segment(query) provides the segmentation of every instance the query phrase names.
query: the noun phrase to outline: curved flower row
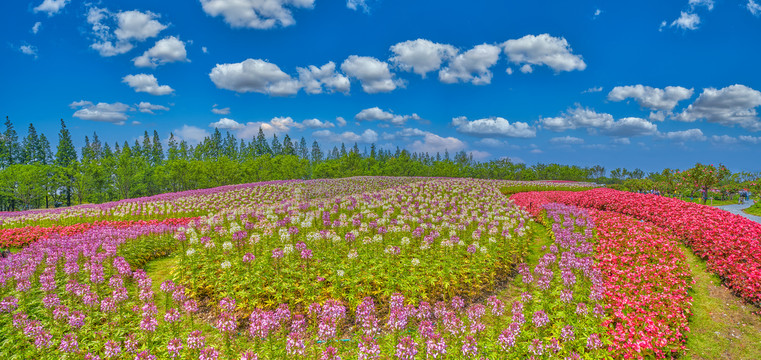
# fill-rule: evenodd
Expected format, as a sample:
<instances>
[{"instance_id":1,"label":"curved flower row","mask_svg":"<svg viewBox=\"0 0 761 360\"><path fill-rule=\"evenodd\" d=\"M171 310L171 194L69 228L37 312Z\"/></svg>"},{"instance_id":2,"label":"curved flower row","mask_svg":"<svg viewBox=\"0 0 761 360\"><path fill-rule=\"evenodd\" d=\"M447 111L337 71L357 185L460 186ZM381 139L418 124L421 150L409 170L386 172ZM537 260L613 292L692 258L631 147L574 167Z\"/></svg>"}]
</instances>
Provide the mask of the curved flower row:
<instances>
[{"instance_id":1,"label":"curved flower row","mask_svg":"<svg viewBox=\"0 0 761 360\"><path fill-rule=\"evenodd\" d=\"M548 192L541 195L551 201L589 208L613 211L655 224L670 230L687 244L697 255L706 260L708 269L721 277L727 286L749 302L761 305L761 228L761 224L717 208L649 194L640 194L607 189L596 189L578 193ZM518 194L513 199L530 203L536 195Z\"/></svg>"},{"instance_id":2,"label":"curved flower row","mask_svg":"<svg viewBox=\"0 0 761 360\"><path fill-rule=\"evenodd\" d=\"M692 281L684 255L678 247L678 239L669 231L653 224L640 221L632 217L613 212L587 209L595 224L598 242L596 246L596 259L603 274L606 308L609 318L605 323L612 341L610 349L623 358L670 357L684 351L685 335L689 330L687 318L691 312L691 297L687 294ZM518 204L526 207L535 216L541 215L543 210L557 204L546 204L552 201L564 202L566 193L533 192L514 195L512 199Z\"/></svg>"}]
</instances>

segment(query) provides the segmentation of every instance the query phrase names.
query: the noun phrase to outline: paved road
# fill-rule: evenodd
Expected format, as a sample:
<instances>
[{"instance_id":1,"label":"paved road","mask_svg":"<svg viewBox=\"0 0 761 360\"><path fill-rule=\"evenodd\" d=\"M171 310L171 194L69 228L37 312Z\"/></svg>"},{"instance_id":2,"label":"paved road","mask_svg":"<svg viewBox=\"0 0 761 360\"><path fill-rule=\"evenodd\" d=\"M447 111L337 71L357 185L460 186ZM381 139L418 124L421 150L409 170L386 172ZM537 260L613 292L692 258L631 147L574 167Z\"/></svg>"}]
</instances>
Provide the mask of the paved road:
<instances>
[{"instance_id":1,"label":"paved road","mask_svg":"<svg viewBox=\"0 0 761 360\"><path fill-rule=\"evenodd\" d=\"M732 205L718 206L718 208L725 210L731 213L740 215L758 223L761 223L761 216L757 216L748 214L742 211L742 209L745 209L753 205L753 200L750 200L742 205L736 204Z\"/></svg>"}]
</instances>

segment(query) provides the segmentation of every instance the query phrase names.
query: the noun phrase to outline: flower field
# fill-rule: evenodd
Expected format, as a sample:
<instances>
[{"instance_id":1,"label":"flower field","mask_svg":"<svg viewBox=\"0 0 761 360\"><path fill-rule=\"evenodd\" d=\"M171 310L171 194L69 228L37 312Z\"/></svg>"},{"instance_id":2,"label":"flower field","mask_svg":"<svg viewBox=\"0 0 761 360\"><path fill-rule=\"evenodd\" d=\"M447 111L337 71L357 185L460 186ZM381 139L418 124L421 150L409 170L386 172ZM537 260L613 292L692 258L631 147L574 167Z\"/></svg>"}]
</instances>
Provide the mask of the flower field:
<instances>
[{"instance_id":1,"label":"flower field","mask_svg":"<svg viewBox=\"0 0 761 360\"><path fill-rule=\"evenodd\" d=\"M642 219L660 205L654 203L640 213L618 204L606 190L571 192L520 192L509 199L499 191L506 187L547 188L553 183L526 183L456 179L369 177L329 180L267 182L164 195L94 206L3 215L2 246L24 247L0 263L0 359L383 359L666 358L684 354L692 301L687 292L693 283L678 244L682 238L695 247L709 242L715 232L683 229L655 218ZM150 261L171 257L171 278L157 281L144 268ZM721 263L714 248L708 261L715 270ZM746 268L725 266L728 275ZM539 238L547 239L547 246L534 247ZM575 184L557 183L557 187L568 188Z\"/></svg>"}]
</instances>

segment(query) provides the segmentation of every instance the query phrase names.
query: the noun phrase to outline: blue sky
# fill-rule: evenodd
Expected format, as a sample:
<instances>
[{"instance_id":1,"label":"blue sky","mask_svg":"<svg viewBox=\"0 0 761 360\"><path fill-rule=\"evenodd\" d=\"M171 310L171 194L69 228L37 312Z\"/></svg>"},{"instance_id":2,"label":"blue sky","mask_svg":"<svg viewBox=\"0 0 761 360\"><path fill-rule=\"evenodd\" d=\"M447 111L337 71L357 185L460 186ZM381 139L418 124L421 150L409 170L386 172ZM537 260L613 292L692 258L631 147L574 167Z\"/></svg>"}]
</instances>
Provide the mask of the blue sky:
<instances>
[{"instance_id":1,"label":"blue sky","mask_svg":"<svg viewBox=\"0 0 761 360\"><path fill-rule=\"evenodd\" d=\"M530 164L537 162L636 168L652 171L666 167L687 168L696 162L724 163L734 170L758 171L761 146L761 70L761 0L706 0L615 2L569 1L508 2L504 1L290 0L111 1L38 0L3 2L0 6L2 80L0 106L23 137L30 122L56 144L59 118L65 119L79 145L95 131L103 141L131 141L155 129L164 140L171 132L193 144L217 127L249 140L261 125L268 133L320 141L324 148L341 142L388 147L401 146L414 151L466 151L482 161L506 156Z\"/></svg>"}]
</instances>

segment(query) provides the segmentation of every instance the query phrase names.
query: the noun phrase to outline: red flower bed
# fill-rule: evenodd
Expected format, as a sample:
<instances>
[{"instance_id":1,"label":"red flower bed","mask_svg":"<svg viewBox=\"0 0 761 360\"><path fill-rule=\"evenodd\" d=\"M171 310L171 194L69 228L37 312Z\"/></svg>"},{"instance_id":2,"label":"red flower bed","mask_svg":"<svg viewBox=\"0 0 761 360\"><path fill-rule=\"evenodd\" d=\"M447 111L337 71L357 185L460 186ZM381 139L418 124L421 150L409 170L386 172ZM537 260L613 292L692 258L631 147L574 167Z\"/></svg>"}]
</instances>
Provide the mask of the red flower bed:
<instances>
[{"instance_id":1,"label":"red flower bed","mask_svg":"<svg viewBox=\"0 0 761 360\"><path fill-rule=\"evenodd\" d=\"M171 225L183 225L196 218L180 218L176 219L152 220L145 221L143 220L111 221L97 221L93 223L83 223L66 226L55 226L49 227L31 226L20 228L0 229L0 247L22 247L41 239L48 238L55 235L62 236L69 236L81 233L94 227L105 226L121 228L137 225L164 224Z\"/></svg>"},{"instance_id":2,"label":"red flower bed","mask_svg":"<svg viewBox=\"0 0 761 360\"><path fill-rule=\"evenodd\" d=\"M668 230L650 223L639 221L633 217L613 212L587 209L595 224L598 241L596 245L596 264L603 274L606 308L610 319L603 323L613 341L609 349L618 358L672 357L684 351L685 333L689 332L688 321L692 298L687 294L692 281L684 255L678 247L678 239ZM512 198L517 204L525 207L536 216L541 214L544 204L550 202L546 192L518 193ZM550 198L558 197L554 193Z\"/></svg>"},{"instance_id":3,"label":"red flower bed","mask_svg":"<svg viewBox=\"0 0 761 360\"><path fill-rule=\"evenodd\" d=\"M549 201L589 208L612 211L632 216L669 229L686 242L698 256L706 260L709 270L720 276L727 286L743 298L753 303L761 304L761 235L761 225L743 217L716 208L655 195L624 192L610 189L595 189L576 193L564 192L543 192L539 194L516 194L513 198L516 202L525 203L538 200L538 195Z\"/></svg>"}]
</instances>

